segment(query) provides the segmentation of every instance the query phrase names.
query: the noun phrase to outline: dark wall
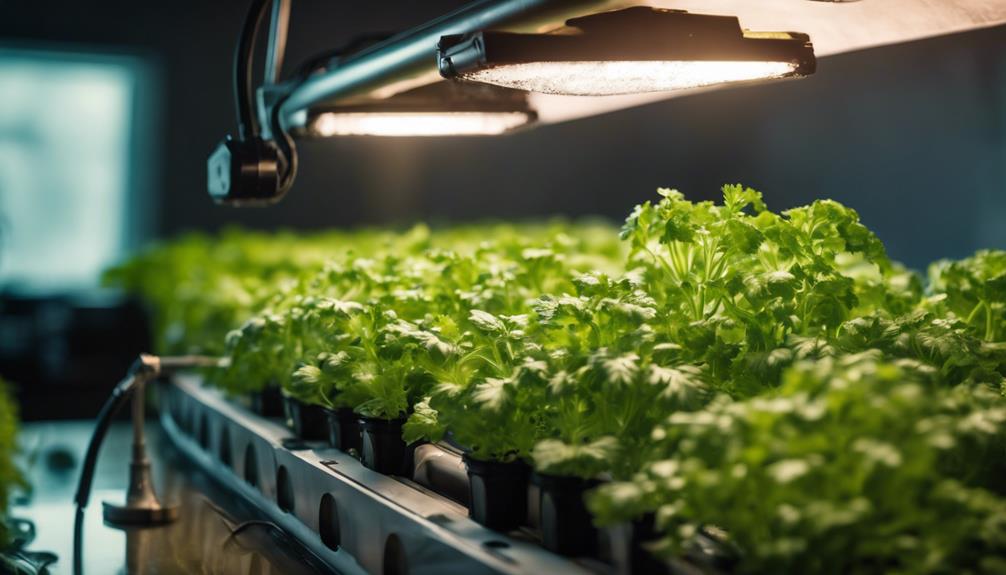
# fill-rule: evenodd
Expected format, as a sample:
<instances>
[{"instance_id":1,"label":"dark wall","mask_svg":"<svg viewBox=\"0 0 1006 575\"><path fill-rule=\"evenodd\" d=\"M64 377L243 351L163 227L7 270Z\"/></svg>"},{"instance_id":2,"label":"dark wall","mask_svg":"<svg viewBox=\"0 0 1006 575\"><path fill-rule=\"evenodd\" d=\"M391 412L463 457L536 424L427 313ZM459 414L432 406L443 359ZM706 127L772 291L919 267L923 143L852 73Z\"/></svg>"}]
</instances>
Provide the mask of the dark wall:
<instances>
[{"instance_id":1,"label":"dark wall","mask_svg":"<svg viewBox=\"0 0 1006 575\"><path fill-rule=\"evenodd\" d=\"M496 217L599 214L620 220L636 202L653 197L656 186L677 187L693 198L714 198L721 183L741 182L763 190L771 207L784 208L828 196L854 206L888 244L892 255L918 268L937 257L961 256L981 246L1006 247L1006 229L1000 224L1006 214L1006 26L823 59L816 75L808 79L694 96L499 138L419 139L343 139L302 143L299 183L281 206L265 210L239 211L214 207L205 194L205 157L222 135L234 131L229 70L233 45L247 2L182 0L168 3L0 0L0 40L109 46L146 55L161 68L163 94L161 190L156 217L161 234L192 228L215 229L230 222L259 227L317 227ZM293 3L290 61L339 45L359 33L406 28L443 13L462 2L446 1L359 3L303 1Z\"/></svg>"}]
</instances>

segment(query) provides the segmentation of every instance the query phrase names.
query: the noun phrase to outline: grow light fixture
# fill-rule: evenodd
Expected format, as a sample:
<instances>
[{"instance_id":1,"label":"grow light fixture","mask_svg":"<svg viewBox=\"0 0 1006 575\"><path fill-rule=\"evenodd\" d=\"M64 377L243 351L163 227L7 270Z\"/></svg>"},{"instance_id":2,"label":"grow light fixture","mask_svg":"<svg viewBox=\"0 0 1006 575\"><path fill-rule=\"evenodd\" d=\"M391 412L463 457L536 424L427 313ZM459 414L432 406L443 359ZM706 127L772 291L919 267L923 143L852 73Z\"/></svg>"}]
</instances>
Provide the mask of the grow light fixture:
<instances>
[{"instance_id":1,"label":"grow light fixture","mask_svg":"<svg viewBox=\"0 0 1006 575\"><path fill-rule=\"evenodd\" d=\"M335 136L468 136L504 134L533 123L538 115L528 106L526 93L490 86L455 84L441 81L429 86L418 88L390 98L345 105L321 106L311 110L302 128L296 131L302 136L328 137Z\"/></svg>"},{"instance_id":2,"label":"grow light fixture","mask_svg":"<svg viewBox=\"0 0 1006 575\"><path fill-rule=\"evenodd\" d=\"M688 89L726 83L804 76L814 73L816 62L808 35L789 32L754 32L743 30L737 17L691 14L683 11L638 7L568 19L565 27L549 34L528 34L488 31L442 37L438 47L438 66L442 76L549 94L597 96Z\"/></svg>"}]
</instances>

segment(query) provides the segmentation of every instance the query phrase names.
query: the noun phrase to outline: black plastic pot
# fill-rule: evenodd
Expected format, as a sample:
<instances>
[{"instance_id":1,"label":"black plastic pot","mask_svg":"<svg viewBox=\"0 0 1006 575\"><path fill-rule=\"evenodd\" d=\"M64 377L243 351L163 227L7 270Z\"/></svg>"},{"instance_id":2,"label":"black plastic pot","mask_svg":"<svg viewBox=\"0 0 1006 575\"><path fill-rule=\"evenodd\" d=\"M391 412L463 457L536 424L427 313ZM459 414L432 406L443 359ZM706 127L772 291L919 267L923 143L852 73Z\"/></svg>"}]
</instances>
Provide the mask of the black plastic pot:
<instances>
[{"instance_id":1,"label":"black plastic pot","mask_svg":"<svg viewBox=\"0 0 1006 575\"><path fill-rule=\"evenodd\" d=\"M282 417L284 410L283 397L280 388L276 386L268 386L256 392L251 392L249 397L251 410L260 415L267 417Z\"/></svg>"},{"instance_id":2,"label":"black plastic pot","mask_svg":"<svg viewBox=\"0 0 1006 575\"><path fill-rule=\"evenodd\" d=\"M402 437L402 426L406 420L400 419L390 420L364 417L359 419L361 430L361 461L367 467L375 471L388 475L411 476L411 464L408 447Z\"/></svg>"},{"instance_id":3,"label":"black plastic pot","mask_svg":"<svg viewBox=\"0 0 1006 575\"><path fill-rule=\"evenodd\" d=\"M485 461L472 458L465 454L463 459L467 468L469 478L470 498L469 513L472 519L488 528L500 531L509 531L515 529L524 523L527 517L527 505L528 493L527 482L529 471L527 465L520 461L509 462Z\"/></svg>"},{"instance_id":4,"label":"black plastic pot","mask_svg":"<svg viewBox=\"0 0 1006 575\"><path fill-rule=\"evenodd\" d=\"M345 452L354 450L358 453L362 452L361 443L361 431L358 414L357 416L351 408L340 408L333 410L325 409L328 431L328 439L332 446Z\"/></svg>"},{"instance_id":5,"label":"black plastic pot","mask_svg":"<svg viewBox=\"0 0 1006 575\"><path fill-rule=\"evenodd\" d=\"M282 399L287 426L300 438L308 441L328 439L328 426L324 408L320 406L309 404L288 395L283 395Z\"/></svg>"},{"instance_id":6,"label":"black plastic pot","mask_svg":"<svg viewBox=\"0 0 1006 575\"><path fill-rule=\"evenodd\" d=\"M600 480L591 480L575 477L559 476L535 473L532 480L540 487L539 511L540 515L539 522L544 547L554 552L568 556L598 556L598 534L584 500L584 493L600 484Z\"/></svg>"},{"instance_id":7,"label":"black plastic pot","mask_svg":"<svg viewBox=\"0 0 1006 575\"><path fill-rule=\"evenodd\" d=\"M655 514L648 513L629 522L607 528L612 555L609 559L619 573L670 575L697 573L708 575L724 575L736 572L742 559L739 549L729 541L725 533L715 528L701 527L696 535L686 543L682 555L671 558L661 558L650 551L651 545L663 536L655 527Z\"/></svg>"},{"instance_id":8,"label":"black plastic pot","mask_svg":"<svg viewBox=\"0 0 1006 575\"><path fill-rule=\"evenodd\" d=\"M649 513L631 522L631 535L629 549L630 553L629 557L632 573L651 573L657 575L669 575L671 571L668 564L657 557L646 549L646 545L660 537L655 526L655 517L653 513Z\"/></svg>"}]
</instances>

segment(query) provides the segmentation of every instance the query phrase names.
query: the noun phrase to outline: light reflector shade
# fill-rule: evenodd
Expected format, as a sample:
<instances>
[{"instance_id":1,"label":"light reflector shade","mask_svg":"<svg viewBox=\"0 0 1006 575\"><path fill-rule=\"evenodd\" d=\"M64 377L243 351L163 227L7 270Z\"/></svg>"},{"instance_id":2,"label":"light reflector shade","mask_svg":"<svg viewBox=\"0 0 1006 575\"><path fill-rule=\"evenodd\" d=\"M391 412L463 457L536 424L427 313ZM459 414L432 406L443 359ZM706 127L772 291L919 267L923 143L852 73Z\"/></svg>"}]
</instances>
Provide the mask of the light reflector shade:
<instances>
[{"instance_id":1,"label":"light reflector shade","mask_svg":"<svg viewBox=\"0 0 1006 575\"><path fill-rule=\"evenodd\" d=\"M403 112L325 112L316 117L311 128L315 135L323 137L340 136L452 136L499 135L534 121L532 115L520 111L504 112Z\"/></svg>"},{"instance_id":2,"label":"light reflector shade","mask_svg":"<svg viewBox=\"0 0 1006 575\"><path fill-rule=\"evenodd\" d=\"M786 32L745 32L735 17L690 14L681 11L636 7L569 20L564 28L550 34L519 34L489 31L442 37L438 49L438 60L441 76L549 94L594 96L677 90L727 83L800 76L813 73L816 63L809 39L805 34Z\"/></svg>"},{"instance_id":3,"label":"light reflector shade","mask_svg":"<svg viewBox=\"0 0 1006 575\"><path fill-rule=\"evenodd\" d=\"M575 61L571 62L533 62L518 64L508 64L477 70L461 75L463 79L540 93L553 94L598 96L622 94L667 91L701 87L724 83L780 78L793 74L797 64L789 62L727 61Z\"/></svg>"}]
</instances>

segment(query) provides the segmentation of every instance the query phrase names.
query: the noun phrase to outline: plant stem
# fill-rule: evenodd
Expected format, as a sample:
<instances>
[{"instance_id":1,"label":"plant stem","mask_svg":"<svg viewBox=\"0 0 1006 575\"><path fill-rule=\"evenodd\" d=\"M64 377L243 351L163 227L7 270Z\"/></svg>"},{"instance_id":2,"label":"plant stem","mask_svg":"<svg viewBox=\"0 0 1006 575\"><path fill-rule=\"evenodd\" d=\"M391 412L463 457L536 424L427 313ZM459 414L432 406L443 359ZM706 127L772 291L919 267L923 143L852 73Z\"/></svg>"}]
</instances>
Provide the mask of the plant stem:
<instances>
[{"instance_id":1,"label":"plant stem","mask_svg":"<svg viewBox=\"0 0 1006 575\"><path fill-rule=\"evenodd\" d=\"M993 341L994 332L992 318L992 314L991 305L987 302L985 302L986 320L985 341Z\"/></svg>"},{"instance_id":2,"label":"plant stem","mask_svg":"<svg viewBox=\"0 0 1006 575\"><path fill-rule=\"evenodd\" d=\"M980 300L974 307L967 317L964 323L971 324L977 314L979 310L981 310L984 305L984 300Z\"/></svg>"}]
</instances>

